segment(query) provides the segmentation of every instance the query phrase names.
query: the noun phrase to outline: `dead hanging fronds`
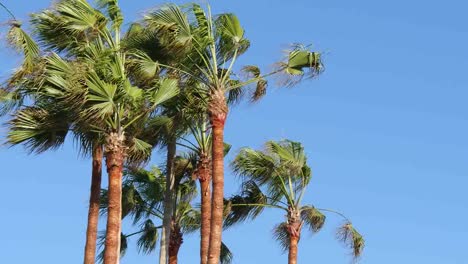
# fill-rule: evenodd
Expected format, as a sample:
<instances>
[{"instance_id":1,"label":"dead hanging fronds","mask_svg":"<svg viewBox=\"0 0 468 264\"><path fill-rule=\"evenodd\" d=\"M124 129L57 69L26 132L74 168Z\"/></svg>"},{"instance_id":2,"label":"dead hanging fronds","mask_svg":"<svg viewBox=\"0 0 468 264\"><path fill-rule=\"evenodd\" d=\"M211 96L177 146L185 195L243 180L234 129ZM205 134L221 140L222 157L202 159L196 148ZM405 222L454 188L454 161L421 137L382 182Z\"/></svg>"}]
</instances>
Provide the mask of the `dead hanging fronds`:
<instances>
[{"instance_id":1,"label":"dead hanging fronds","mask_svg":"<svg viewBox=\"0 0 468 264\"><path fill-rule=\"evenodd\" d=\"M337 238L341 241L352 250L352 254L355 259L359 258L360 254L361 255L365 245L365 241L361 234L356 230L350 222L347 222L337 230Z\"/></svg>"}]
</instances>

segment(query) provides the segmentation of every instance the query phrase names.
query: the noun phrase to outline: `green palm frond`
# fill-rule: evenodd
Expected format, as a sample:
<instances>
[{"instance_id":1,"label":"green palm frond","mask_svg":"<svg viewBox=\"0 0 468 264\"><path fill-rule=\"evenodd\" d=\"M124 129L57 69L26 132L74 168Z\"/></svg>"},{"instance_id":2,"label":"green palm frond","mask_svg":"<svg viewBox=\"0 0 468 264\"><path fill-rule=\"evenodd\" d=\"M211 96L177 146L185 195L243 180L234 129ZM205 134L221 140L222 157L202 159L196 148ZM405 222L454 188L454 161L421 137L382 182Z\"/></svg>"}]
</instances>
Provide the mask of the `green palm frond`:
<instances>
[{"instance_id":1,"label":"green palm frond","mask_svg":"<svg viewBox=\"0 0 468 264\"><path fill-rule=\"evenodd\" d=\"M316 232L320 231L324 224L326 219L326 216L319 211L319 210L312 206L303 206L301 209L301 218L308 227L311 232Z\"/></svg>"},{"instance_id":2,"label":"green palm frond","mask_svg":"<svg viewBox=\"0 0 468 264\"><path fill-rule=\"evenodd\" d=\"M275 226L273 230L273 234L274 238L280 245L284 253L285 252L289 249L290 244L290 240L287 225L288 224L284 222Z\"/></svg>"},{"instance_id":3,"label":"green palm frond","mask_svg":"<svg viewBox=\"0 0 468 264\"><path fill-rule=\"evenodd\" d=\"M317 76L323 72L324 68L320 52L310 51L308 46L306 46L299 44L294 44L291 50L287 51L287 57L286 62L281 62L277 64L278 69L284 73L279 75L279 85L289 86L289 87L293 86L297 84L305 78L312 78Z\"/></svg>"},{"instance_id":4,"label":"green palm frond","mask_svg":"<svg viewBox=\"0 0 468 264\"><path fill-rule=\"evenodd\" d=\"M233 254L224 242L221 242L221 246L220 261L221 264L231 264L233 260Z\"/></svg>"},{"instance_id":5,"label":"green palm frond","mask_svg":"<svg viewBox=\"0 0 468 264\"><path fill-rule=\"evenodd\" d=\"M179 93L179 89L178 82L176 79L166 78L162 78L164 79L160 79L158 84L158 88L153 90L149 93L150 99L154 106L157 106L165 102L166 102L174 97Z\"/></svg>"},{"instance_id":6,"label":"green palm frond","mask_svg":"<svg viewBox=\"0 0 468 264\"><path fill-rule=\"evenodd\" d=\"M15 48L19 52L23 54L23 62L21 67L26 71L30 71L34 67L34 63L40 54L40 50L38 46L35 42L21 27L21 23L15 20L10 23L10 28L7 35L7 40L11 47Z\"/></svg>"},{"instance_id":7,"label":"green palm frond","mask_svg":"<svg viewBox=\"0 0 468 264\"><path fill-rule=\"evenodd\" d=\"M267 197L263 194L261 190L255 182L251 180L252 181L247 181L242 184L242 188L241 195L235 195L229 199L229 206L230 210L227 215L223 224L227 227L229 227L237 223L239 223L249 219L254 219L263 211L264 207L269 205Z\"/></svg>"},{"instance_id":8,"label":"green palm frond","mask_svg":"<svg viewBox=\"0 0 468 264\"><path fill-rule=\"evenodd\" d=\"M354 227L350 222L347 222L344 224L338 229L337 234L337 238L344 243L352 250L352 254L354 258L358 258L361 255L364 248L365 244L364 238L362 236Z\"/></svg>"},{"instance_id":9,"label":"green palm frond","mask_svg":"<svg viewBox=\"0 0 468 264\"><path fill-rule=\"evenodd\" d=\"M176 37L177 42L186 45L190 43L192 39L192 35L191 28L189 21L186 14L175 4L167 4L159 8L155 11L148 14L144 17L144 19L148 26L155 29L172 32Z\"/></svg>"},{"instance_id":10,"label":"green palm frond","mask_svg":"<svg viewBox=\"0 0 468 264\"><path fill-rule=\"evenodd\" d=\"M119 30L121 25L122 25L124 19L120 8L117 0L97 0L97 2L100 8L106 8L109 17L113 23L113 27L115 30Z\"/></svg>"},{"instance_id":11,"label":"green palm frond","mask_svg":"<svg viewBox=\"0 0 468 264\"><path fill-rule=\"evenodd\" d=\"M158 229L150 219L148 219L143 223L142 228L142 232L139 239L138 238L137 244L139 252L141 252L145 254L149 254L155 250L158 239Z\"/></svg>"},{"instance_id":12,"label":"green palm frond","mask_svg":"<svg viewBox=\"0 0 468 264\"><path fill-rule=\"evenodd\" d=\"M15 116L9 122L10 131L8 135L8 143L12 145L21 144L25 144L26 148L32 152L40 153L50 149L55 149L62 145L68 132L70 124L68 123L67 114L60 110L46 105L46 108L38 107L27 107L16 112Z\"/></svg>"}]
</instances>

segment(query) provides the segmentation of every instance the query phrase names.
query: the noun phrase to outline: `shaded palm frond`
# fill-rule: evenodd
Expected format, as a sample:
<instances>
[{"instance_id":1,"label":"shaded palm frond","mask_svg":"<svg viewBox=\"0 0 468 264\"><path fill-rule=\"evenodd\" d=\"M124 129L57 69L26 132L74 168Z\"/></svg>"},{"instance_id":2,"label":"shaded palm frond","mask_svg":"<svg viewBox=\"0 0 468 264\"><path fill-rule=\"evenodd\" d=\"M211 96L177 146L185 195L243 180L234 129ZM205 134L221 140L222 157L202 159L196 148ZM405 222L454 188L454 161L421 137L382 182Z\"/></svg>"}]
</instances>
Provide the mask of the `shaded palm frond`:
<instances>
[{"instance_id":1,"label":"shaded palm frond","mask_svg":"<svg viewBox=\"0 0 468 264\"><path fill-rule=\"evenodd\" d=\"M273 234L274 238L280 245L284 253L285 252L289 249L290 244L290 240L288 230L287 223L283 222L275 226L273 230Z\"/></svg>"},{"instance_id":2,"label":"shaded palm frond","mask_svg":"<svg viewBox=\"0 0 468 264\"><path fill-rule=\"evenodd\" d=\"M26 148L32 152L36 153L40 153L51 149L55 149L62 145L68 132L70 125L68 121L67 114L59 109L56 109L52 106L44 106L47 108L37 107L27 107L16 112L15 116L9 122L10 131L8 135L8 143L12 145L25 144Z\"/></svg>"},{"instance_id":3,"label":"shaded palm frond","mask_svg":"<svg viewBox=\"0 0 468 264\"><path fill-rule=\"evenodd\" d=\"M220 261L221 264L231 264L233 260L233 254L224 242L221 242L221 246Z\"/></svg>"},{"instance_id":4,"label":"shaded palm frond","mask_svg":"<svg viewBox=\"0 0 468 264\"><path fill-rule=\"evenodd\" d=\"M325 215L320 212L319 210L312 206L305 206L301 208L301 218L308 227L311 232L318 232L322 228L324 224L326 219Z\"/></svg>"},{"instance_id":5,"label":"shaded palm frond","mask_svg":"<svg viewBox=\"0 0 468 264\"><path fill-rule=\"evenodd\" d=\"M254 219L263 211L264 207L268 205L268 199L262 192L258 185L253 181L247 181L242 184L242 190L241 195L235 195L229 199L229 205L230 210L225 218L224 225L228 227L240 222L244 221L248 219Z\"/></svg>"},{"instance_id":6,"label":"shaded palm frond","mask_svg":"<svg viewBox=\"0 0 468 264\"><path fill-rule=\"evenodd\" d=\"M158 229L150 219L147 219L142 226L142 232L139 239L138 238L137 244L139 252L141 252L145 254L149 254L155 250L158 238Z\"/></svg>"}]
</instances>

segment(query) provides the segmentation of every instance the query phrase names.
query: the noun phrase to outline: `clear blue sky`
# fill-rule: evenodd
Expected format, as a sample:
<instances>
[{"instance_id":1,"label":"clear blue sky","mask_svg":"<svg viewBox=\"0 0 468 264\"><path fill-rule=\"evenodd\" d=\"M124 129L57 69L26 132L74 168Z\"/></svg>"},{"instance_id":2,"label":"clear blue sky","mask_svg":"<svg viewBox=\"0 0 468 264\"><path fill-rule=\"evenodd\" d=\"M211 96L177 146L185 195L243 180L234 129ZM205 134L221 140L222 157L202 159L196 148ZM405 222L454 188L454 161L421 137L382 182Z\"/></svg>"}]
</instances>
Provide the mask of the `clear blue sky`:
<instances>
[{"instance_id":1,"label":"clear blue sky","mask_svg":"<svg viewBox=\"0 0 468 264\"><path fill-rule=\"evenodd\" d=\"M255 105L243 105L232 110L227 124L226 139L236 151L243 146L260 147L265 140L287 138L304 142L315 177L304 200L320 207L336 208L348 215L365 236L367 244L360 263L367 264L421 263L430 264L468 264L468 251L466 247L468 211L466 189L468 182L468 110L465 105L468 95L468 33L466 19L467 2L462 0L433 1L309 0L264 0L244 1L213 0L212 5L216 12L228 11L237 13L253 45L241 63L254 63L266 68L279 57L282 48L292 42L313 43L318 50L325 52L326 72L318 79L304 83L293 89L272 89L264 100ZM70 143L56 152L37 156L28 156L22 147L0 149L2 169L0 259L0 263L82 263L90 179L89 174L90 161L79 158ZM283 219L281 213L270 212L249 223L225 232L224 239L234 252L236 264L286 263L287 259L271 236L271 228ZM334 240L335 227L341 222L331 215L324 229L315 236L304 233L299 245L299 263L349 263L350 259L346 249ZM28 14L50 5L48 0L3 0L23 21ZM128 22L141 16L142 12L162 1L120 0ZM180 263L198 263L198 235L186 238L180 253ZM0 76L5 78L19 59L13 52L2 49L0 56ZM138 256L133 241L122 263L157 263L157 255ZM236 182L229 169L226 173L228 192L236 191ZM155 163L164 154L155 152ZM0 12L1 21L7 19L7 14ZM2 139L6 131L3 127L0 131Z\"/></svg>"}]
</instances>

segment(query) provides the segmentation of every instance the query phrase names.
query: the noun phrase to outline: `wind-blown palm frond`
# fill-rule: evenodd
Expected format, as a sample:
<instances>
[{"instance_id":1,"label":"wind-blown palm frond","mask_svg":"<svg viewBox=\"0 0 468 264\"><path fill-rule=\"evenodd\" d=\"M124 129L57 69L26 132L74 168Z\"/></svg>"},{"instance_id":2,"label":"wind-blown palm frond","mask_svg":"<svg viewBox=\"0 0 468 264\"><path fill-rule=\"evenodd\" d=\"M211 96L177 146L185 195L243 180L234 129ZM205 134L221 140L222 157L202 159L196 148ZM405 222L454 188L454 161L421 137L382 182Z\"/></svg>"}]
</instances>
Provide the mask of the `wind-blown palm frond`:
<instances>
[{"instance_id":1,"label":"wind-blown palm frond","mask_svg":"<svg viewBox=\"0 0 468 264\"><path fill-rule=\"evenodd\" d=\"M275 240L278 241L278 242L285 253L289 248L290 242L288 230L287 223L283 222L275 226L273 230L273 235Z\"/></svg>"},{"instance_id":2,"label":"wind-blown palm frond","mask_svg":"<svg viewBox=\"0 0 468 264\"><path fill-rule=\"evenodd\" d=\"M317 209L312 206L305 206L301 208L301 218L308 227L311 232L318 232L323 226L325 222L326 218L324 214L323 214Z\"/></svg>"},{"instance_id":3,"label":"wind-blown palm frond","mask_svg":"<svg viewBox=\"0 0 468 264\"><path fill-rule=\"evenodd\" d=\"M26 148L32 152L40 153L50 149L54 149L62 145L68 132L70 124L68 123L66 114L58 109L48 106L46 108L40 107L27 107L16 112L15 116L9 123L10 131L8 135L8 143L12 145L25 144Z\"/></svg>"},{"instance_id":4,"label":"wind-blown palm frond","mask_svg":"<svg viewBox=\"0 0 468 264\"><path fill-rule=\"evenodd\" d=\"M242 188L241 195L236 195L230 198L229 201L230 211L225 219L224 224L227 227L231 226L234 224L244 221L248 219L253 219L259 215L263 211L264 207L268 205L268 201L267 197L263 194L261 190L254 181L247 181L242 184Z\"/></svg>"},{"instance_id":5,"label":"wind-blown palm frond","mask_svg":"<svg viewBox=\"0 0 468 264\"><path fill-rule=\"evenodd\" d=\"M344 225L339 228L337 234L337 238L347 245L352 251L353 258L357 258L361 255L365 245L365 242L362 236L354 227L350 222L346 222Z\"/></svg>"},{"instance_id":6,"label":"wind-blown palm frond","mask_svg":"<svg viewBox=\"0 0 468 264\"><path fill-rule=\"evenodd\" d=\"M172 31L176 38L179 43L185 46L191 42L192 36L190 24L186 15L177 5L173 4L167 4L157 9L157 10L146 15L144 19L150 28L154 28L159 30Z\"/></svg>"},{"instance_id":7,"label":"wind-blown palm frond","mask_svg":"<svg viewBox=\"0 0 468 264\"><path fill-rule=\"evenodd\" d=\"M158 229L150 219L148 219L143 223L142 228L142 232L137 242L137 246L140 253L148 254L152 252L156 249L156 246L158 238Z\"/></svg>"}]
</instances>

